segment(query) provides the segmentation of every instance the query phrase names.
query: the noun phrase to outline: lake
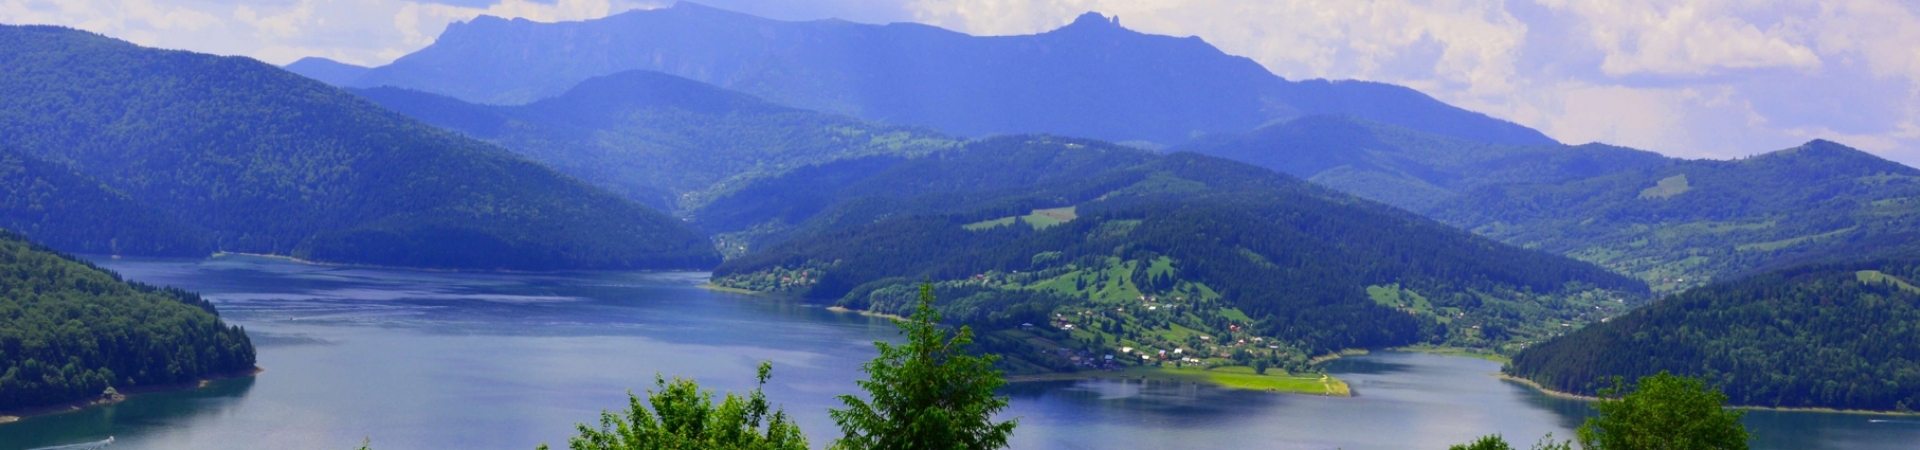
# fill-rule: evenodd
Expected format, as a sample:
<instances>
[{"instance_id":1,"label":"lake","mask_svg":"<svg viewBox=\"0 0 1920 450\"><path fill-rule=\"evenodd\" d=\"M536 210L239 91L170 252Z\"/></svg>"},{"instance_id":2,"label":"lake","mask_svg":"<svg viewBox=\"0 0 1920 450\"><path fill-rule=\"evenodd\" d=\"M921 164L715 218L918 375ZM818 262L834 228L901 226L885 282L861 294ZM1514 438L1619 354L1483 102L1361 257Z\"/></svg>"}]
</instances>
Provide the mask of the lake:
<instances>
[{"instance_id":1,"label":"lake","mask_svg":"<svg viewBox=\"0 0 1920 450\"><path fill-rule=\"evenodd\" d=\"M657 375L693 377L710 389L751 390L757 361L775 363L767 395L794 416L818 448L837 433L825 410L840 405L833 396L855 392L860 365L875 354L871 341L896 339L890 322L791 302L700 289L705 273L476 274L318 266L260 257L228 256L206 260L101 259L96 262L133 280L184 287L207 295L230 322L246 327L259 350L260 376L220 382L203 389L141 395L115 405L0 424L0 450L29 449L115 437L114 449L349 449L369 436L376 449L530 449L543 441L561 448L576 422L594 422L602 409L624 407L628 390L644 393ZM1013 441L1016 449L1212 448L1355 449L1443 448L1484 434L1501 433L1523 447L1549 432L1566 439L1589 411L1584 403L1545 395L1492 377L1499 364L1467 358L1385 352L1333 361L1328 369L1354 386L1357 398L1333 398L1222 390L1189 384L1100 381L1027 383L1009 386L1010 415L1022 421ZM1760 449L1913 449L1920 440L1920 417L1757 411L1748 416Z\"/></svg>"}]
</instances>

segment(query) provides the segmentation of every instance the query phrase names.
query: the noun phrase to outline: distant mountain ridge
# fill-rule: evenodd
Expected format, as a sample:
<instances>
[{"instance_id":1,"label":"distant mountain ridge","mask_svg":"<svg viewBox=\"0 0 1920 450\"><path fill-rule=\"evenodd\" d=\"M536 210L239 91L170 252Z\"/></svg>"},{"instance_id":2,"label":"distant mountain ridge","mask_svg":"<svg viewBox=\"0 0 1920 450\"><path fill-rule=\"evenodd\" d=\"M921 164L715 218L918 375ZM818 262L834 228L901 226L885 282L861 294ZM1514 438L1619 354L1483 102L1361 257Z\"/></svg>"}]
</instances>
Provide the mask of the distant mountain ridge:
<instances>
[{"instance_id":1,"label":"distant mountain ridge","mask_svg":"<svg viewBox=\"0 0 1920 450\"><path fill-rule=\"evenodd\" d=\"M282 67L287 70L335 86L344 86L364 75L371 68L344 63L321 57L306 57Z\"/></svg>"},{"instance_id":2,"label":"distant mountain ridge","mask_svg":"<svg viewBox=\"0 0 1920 450\"><path fill-rule=\"evenodd\" d=\"M340 90L248 58L151 49L64 27L0 26L0 93L0 146L68 167L170 217L205 230L203 237L217 250L285 255L325 262L468 269L705 268L720 259L702 234L672 217L621 198L487 144L427 126Z\"/></svg>"},{"instance_id":3,"label":"distant mountain ridge","mask_svg":"<svg viewBox=\"0 0 1920 450\"><path fill-rule=\"evenodd\" d=\"M1673 161L1656 153L1601 144L1567 145L1510 145L1486 143L1420 131L1344 115L1310 115L1270 124L1243 134L1209 136L1171 149L1205 154L1246 162L1286 173L1339 190L1420 213L1477 187L1514 183L1560 182L1667 164Z\"/></svg>"},{"instance_id":4,"label":"distant mountain ridge","mask_svg":"<svg viewBox=\"0 0 1920 450\"><path fill-rule=\"evenodd\" d=\"M683 2L666 9L632 11L595 20L549 24L484 16L449 26L434 44L367 73L349 85L363 87L392 86L445 94L477 103L521 104L557 95L588 78L636 69L661 71L756 95L778 103L893 124L926 125L963 136L1039 132L1166 145L1183 142L1199 133L1244 132L1272 120L1317 113L1348 114L1425 131L1495 143L1550 144L1555 141L1534 130L1444 104L1409 88L1369 82L1316 80L1293 82L1275 76L1250 59L1228 55L1199 39L1149 35L1127 30L1108 18L1091 13L1056 31L1026 36L977 37L919 24L865 25L836 20L785 23Z\"/></svg>"},{"instance_id":5,"label":"distant mountain ridge","mask_svg":"<svg viewBox=\"0 0 1920 450\"><path fill-rule=\"evenodd\" d=\"M1568 255L1640 277L1663 290L1676 291L1710 282L1794 264L1872 257L1913 247L1920 225L1920 170L1828 141L1816 140L1801 146L1737 160L1691 160L1596 177L1550 183L1521 183L1480 187L1435 207L1429 216L1510 243Z\"/></svg>"},{"instance_id":6,"label":"distant mountain ridge","mask_svg":"<svg viewBox=\"0 0 1920 450\"><path fill-rule=\"evenodd\" d=\"M958 145L958 140L927 128L877 125L848 117L774 105L757 97L666 74L644 71L628 71L586 80L559 96L517 106L476 105L446 96L396 88L351 89L356 93L388 108L423 121L493 143L624 196L669 211L693 208L755 176L774 174L805 165L873 155L915 155Z\"/></svg>"}]
</instances>

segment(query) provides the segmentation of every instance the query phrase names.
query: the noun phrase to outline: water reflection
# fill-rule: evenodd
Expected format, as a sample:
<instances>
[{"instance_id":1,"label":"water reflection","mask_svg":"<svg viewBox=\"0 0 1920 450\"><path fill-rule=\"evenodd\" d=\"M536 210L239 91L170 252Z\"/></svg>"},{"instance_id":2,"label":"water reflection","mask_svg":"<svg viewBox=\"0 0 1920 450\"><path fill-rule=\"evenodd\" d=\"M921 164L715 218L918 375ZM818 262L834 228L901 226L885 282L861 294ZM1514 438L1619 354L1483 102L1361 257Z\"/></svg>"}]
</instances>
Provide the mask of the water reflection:
<instances>
[{"instance_id":1,"label":"water reflection","mask_svg":"<svg viewBox=\"0 0 1920 450\"><path fill-rule=\"evenodd\" d=\"M257 381L251 377L217 381L201 389L135 395L119 403L62 414L34 417L0 428L0 450L22 450L103 440L109 437L154 432L201 420L216 418L229 412L242 402Z\"/></svg>"},{"instance_id":2,"label":"water reflection","mask_svg":"<svg viewBox=\"0 0 1920 450\"><path fill-rule=\"evenodd\" d=\"M116 260L104 264L137 281L186 287L203 293L254 337L266 374L197 390L139 396L118 405L0 425L0 450L21 449L118 437L115 449L348 449L370 435L378 448L439 449L525 449L541 442L562 443L576 422L593 420L602 408L623 406L628 389L645 391L656 374L690 376L710 388L739 391L752 388L756 361L774 360L774 378L766 390L823 448L836 429L825 411L840 405L834 396L854 392L860 364L875 355L871 341L899 339L889 321L794 303L697 289L705 274L576 273L572 274L469 274L313 266L251 257L228 257L202 261ZM1142 449L1153 448L1370 449L1439 448L1496 432L1524 445L1550 432L1564 438L1592 412L1586 403L1547 395L1491 376L1500 364L1474 359L1385 352L1334 361L1328 369L1352 385L1359 397L1337 398L1225 390L1187 383L1102 380L1014 384L1004 389L1021 424L1012 441L1014 449ZM1757 436L1756 449L1911 449L1920 439L1920 418L1758 411L1747 417Z\"/></svg>"}]
</instances>

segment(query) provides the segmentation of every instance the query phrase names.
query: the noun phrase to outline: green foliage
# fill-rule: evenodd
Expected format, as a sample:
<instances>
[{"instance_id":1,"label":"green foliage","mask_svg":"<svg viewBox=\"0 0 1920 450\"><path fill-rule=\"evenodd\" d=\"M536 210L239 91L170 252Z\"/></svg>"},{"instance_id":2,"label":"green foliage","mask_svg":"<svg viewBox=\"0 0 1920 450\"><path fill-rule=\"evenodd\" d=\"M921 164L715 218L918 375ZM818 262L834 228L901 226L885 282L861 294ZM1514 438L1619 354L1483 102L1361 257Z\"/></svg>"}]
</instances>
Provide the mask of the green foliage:
<instances>
[{"instance_id":1,"label":"green foliage","mask_svg":"<svg viewBox=\"0 0 1920 450\"><path fill-rule=\"evenodd\" d=\"M1515 449L1500 436L1496 434L1482 437L1470 443L1451 446L1448 450L1511 450ZM1554 442L1552 433L1549 433L1533 446L1531 450L1572 450L1571 441Z\"/></svg>"},{"instance_id":2,"label":"green foliage","mask_svg":"<svg viewBox=\"0 0 1920 450\"><path fill-rule=\"evenodd\" d=\"M1812 141L1800 147L1733 161L1695 160L1565 182L1507 184L1476 189L1431 211L1434 218L1505 242L1582 259L1645 280L1658 291L1673 292L1750 273L1810 262L1828 262L1915 252L1913 230L1920 227L1920 171L1827 141Z\"/></svg>"},{"instance_id":3,"label":"green foliage","mask_svg":"<svg viewBox=\"0 0 1920 450\"><path fill-rule=\"evenodd\" d=\"M803 450L808 449L804 435L782 410L771 410L762 388L770 377L771 363L761 362L757 377L760 385L744 397L729 392L717 406L713 402L713 392L702 390L696 381L676 378L670 382L656 375L655 388L648 391L646 403L630 392L628 409L622 413L603 412L598 430L583 423L577 426L578 435L569 439L570 450L656 450L679 449L754 450Z\"/></svg>"},{"instance_id":4,"label":"green foliage","mask_svg":"<svg viewBox=\"0 0 1920 450\"><path fill-rule=\"evenodd\" d=\"M836 449L858 450L879 449L925 450L946 449L983 450L1004 448L1018 421L993 422L993 415L1007 408L1008 398L996 396L994 390L1005 384L1000 372L991 368L996 356L977 356L970 353L973 331L967 326L951 332L940 327L940 314L931 307L934 300L931 286L921 286L918 305L910 318L895 321L909 340L901 346L876 341L880 356L862 366L870 378L858 383L867 394L867 400L849 394L839 397L848 408L831 410L830 415L843 431L843 436L833 444Z\"/></svg>"},{"instance_id":5,"label":"green foliage","mask_svg":"<svg viewBox=\"0 0 1920 450\"><path fill-rule=\"evenodd\" d=\"M352 94L251 59L151 49L77 30L38 26L0 26L0 146L67 167L179 222L193 224L176 241L208 241L215 250L284 255L329 262L472 269L701 268L719 261L709 241L682 221L595 188L493 146L443 131L383 109ZM125 222L147 222L142 216L128 212ZM52 222L28 229L41 234Z\"/></svg>"},{"instance_id":6,"label":"green foliage","mask_svg":"<svg viewBox=\"0 0 1920 450\"><path fill-rule=\"evenodd\" d=\"M252 370L255 360L254 346L242 328L226 326L215 313L212 305L191 292L122 281L117 275L28 242L11 233L0 230L0 411L96 398L108 389L190 382L204 376Z\"/></svg>"},{"instance_id":7,"label":"green foliage","mask_svg":"<svg viewBox=\"0 0 1920 450\"><path fill-rule=\"evenodd\" d=\"M848 117L779 106L752 96L657 72L629 71L585 80L559 96L517 106L474 105L449 97L395 88L354 90L362 96L414 118L496 144L554 168L637 201L670 210L692 210L755 179L810 165L843 159L882 155L919 155L953 146L958 142L930 129L872 124Z\"/></svg>"},{"instance_id":8,"label":"green foliage","mask_svg":"<svg viewBox=\"0 0 1920 450\"><path fill-rule=\"evenodd\" d=\"M1710 380L1736 404L1776 407L1817 407L1895 411L1920 410L1920 338L1920 293L1906 280L1920 280L1920 261L1896 261L1804 266L1761 274L1737 281L1699 287L1518 353L1506 371L1556 390L1591 395L1600 389L1593 382L1617 376L1644 377L1665 371Z\"/></svg>"},{"instance_id":9,"label":"green foliage","mask_svg":"<svg viewBox=\"0 0 1920 450\"><path fill-rule=\"evenodd\" d=\"M1640 378L1635 386L1626 386L1620 377L1614 377L1611 387L1599 390L1600 400L1593 404L1599 416L1589 418L1577 431L1581 447L1591 450L1631 450L1654 449L1689 450L1726 450L1747 449L1751 435L1740 421L1746 411L1722 409L1728 397L1708 387L1704 380L1676 376L1662 372L1653 376Z\"/></svg>"}]
</instances>

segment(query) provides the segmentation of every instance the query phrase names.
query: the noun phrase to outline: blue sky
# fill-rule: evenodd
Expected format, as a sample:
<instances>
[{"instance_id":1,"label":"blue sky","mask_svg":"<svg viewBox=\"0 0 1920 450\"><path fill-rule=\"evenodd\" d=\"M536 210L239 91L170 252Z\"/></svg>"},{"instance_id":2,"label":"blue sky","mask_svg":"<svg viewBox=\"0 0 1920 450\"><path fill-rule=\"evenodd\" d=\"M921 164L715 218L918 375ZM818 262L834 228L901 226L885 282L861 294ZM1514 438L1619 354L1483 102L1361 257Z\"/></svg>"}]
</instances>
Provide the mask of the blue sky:
<instances>
[{"instance_id":1,"label":"blue sky","mask_svg":"<svg viewBox=\"0 0 1920 450\"><path fill-rule=\"evenodd\" d=\"M1912 165L1920 165L1920 0L707 0L708 5L786 20L841 18L858 22L921 22L975 34L1026 34L1055 28L1090 10L1119 16L1124 26L1145 32L1200 37L1230 53L1249 56L1284 78L1363 79L1409 85L1454 104L1530 126L1568 143L1606 142L1686 157L1731 158L1790 147L1817 137L1834 140ZM429 44L447 24L485 14L548 21L592 19L628 10L667 6L665 0L0 0L0 22L70 25L150 46L249 56L279 65L309 55L376 66Z\"/></svg>"}]
</instances>

